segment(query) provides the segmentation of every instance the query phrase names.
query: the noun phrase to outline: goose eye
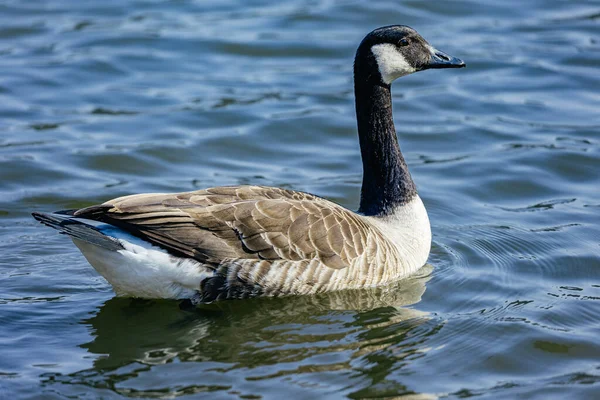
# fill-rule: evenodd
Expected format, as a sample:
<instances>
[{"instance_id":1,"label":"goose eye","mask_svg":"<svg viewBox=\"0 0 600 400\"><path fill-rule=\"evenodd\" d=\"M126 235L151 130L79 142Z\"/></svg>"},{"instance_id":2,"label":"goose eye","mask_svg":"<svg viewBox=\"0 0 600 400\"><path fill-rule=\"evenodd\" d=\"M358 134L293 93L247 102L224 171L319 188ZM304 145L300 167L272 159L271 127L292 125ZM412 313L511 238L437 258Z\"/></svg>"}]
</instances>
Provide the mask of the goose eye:
<instances>
[{"instance_id":1,"label":"goose eye","mask_svg":"<svg viewBox=\"0 0 600 400\"><path fill-rule=\"evenodd\" d=\"M409 45L409 43L408 39L404 38L402 39L398 42L398 46L403 47Z\"/></svg>"}]
</instances>

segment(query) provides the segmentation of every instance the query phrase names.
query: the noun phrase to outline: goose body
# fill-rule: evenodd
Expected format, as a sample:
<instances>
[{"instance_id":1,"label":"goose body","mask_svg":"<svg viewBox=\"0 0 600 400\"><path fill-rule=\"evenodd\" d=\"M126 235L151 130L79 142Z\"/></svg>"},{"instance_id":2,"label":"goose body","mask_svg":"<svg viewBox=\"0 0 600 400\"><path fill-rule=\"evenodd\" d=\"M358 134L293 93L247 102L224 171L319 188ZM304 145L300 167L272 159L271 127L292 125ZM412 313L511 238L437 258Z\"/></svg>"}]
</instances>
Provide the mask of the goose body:
<instances>
[{"instance_id":1,"label":"goose body","mask_svg":"<svg viewBox=\"0 0 600 400\"><path fill-rule=\"evenodd\" d=\"M392 119L390 84L396 78L422 69L462 67L464 63L434 49L417 33L407 26L391 26L377 29L366 36L358 49L355 61L355 86L357 118L364 173L359 212L355 213L335 203L311 194L278 188L257 186L228 186L175 194L141 194L122 197L89 208L53 213L32 213L37 220L70 236L91 265L112 285L117 295L150 298L189 298L196 302L207 302L220 299L316 293L335 290L383 285L408 276L425 264L430 251L431 235L428 216L400 151Z\"/></svg>"}]
</instances>

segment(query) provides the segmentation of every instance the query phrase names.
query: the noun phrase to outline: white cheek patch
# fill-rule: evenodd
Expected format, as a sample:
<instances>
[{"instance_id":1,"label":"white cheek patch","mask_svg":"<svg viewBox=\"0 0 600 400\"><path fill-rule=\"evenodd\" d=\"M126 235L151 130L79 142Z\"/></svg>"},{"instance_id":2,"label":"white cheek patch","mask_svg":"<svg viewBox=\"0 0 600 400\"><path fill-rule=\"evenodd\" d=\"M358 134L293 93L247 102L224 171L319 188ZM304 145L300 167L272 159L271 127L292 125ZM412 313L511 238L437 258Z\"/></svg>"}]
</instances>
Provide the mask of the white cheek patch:
<instances>
[{"instance_id":1,"label":"white cheek patch","mask_svg":"<svg viewBox=\"0 0 600 400\"><path fill-rule=\"evenodd\" d=\"M372 46L371 50L376 60L383 82L387 84L391 84L391 82L398 78L412 73L416 71L414 67L410 65L404 56L400 53L395 45L389 43L385 43Z\"/></svg>"}]
</instances>

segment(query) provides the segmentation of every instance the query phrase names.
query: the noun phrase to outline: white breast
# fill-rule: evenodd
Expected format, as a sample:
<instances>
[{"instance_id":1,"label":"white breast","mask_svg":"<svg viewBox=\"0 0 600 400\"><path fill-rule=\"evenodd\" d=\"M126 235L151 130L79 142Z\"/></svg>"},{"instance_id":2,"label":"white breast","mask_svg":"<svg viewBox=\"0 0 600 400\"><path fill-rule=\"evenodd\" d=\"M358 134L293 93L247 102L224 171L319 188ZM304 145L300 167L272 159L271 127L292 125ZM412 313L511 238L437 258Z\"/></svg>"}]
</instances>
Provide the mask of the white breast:
<instances>
[{"instance_id":1,"label":"white breast","mask_svg":"<svg viewBox=\"0 0 600 400\"><path fill-rule=\"evenodd\" d=\"M431 246L431 231L429 219L424 204L418 195L405 205L397 207L391 215L383 217L367 217L396 247L403 262L405 270L405 275L409 275L423 266L427 261Z\"/></svg>"}]
</instances>

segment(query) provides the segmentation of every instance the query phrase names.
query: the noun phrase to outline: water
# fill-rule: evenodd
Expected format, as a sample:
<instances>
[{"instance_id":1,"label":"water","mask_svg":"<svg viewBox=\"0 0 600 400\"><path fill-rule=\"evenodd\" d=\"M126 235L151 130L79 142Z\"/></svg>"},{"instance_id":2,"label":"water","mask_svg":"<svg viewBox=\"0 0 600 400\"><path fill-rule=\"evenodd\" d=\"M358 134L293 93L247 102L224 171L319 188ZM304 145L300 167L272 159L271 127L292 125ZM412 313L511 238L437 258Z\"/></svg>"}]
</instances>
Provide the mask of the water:
<instances>
[{"instance_id":1,"label":"water","mask_svg":"<svg viewBox=\"0 0 600 400\"><path fill-rule=\"evenodd\" d=\"M290 398L450 397L600 399L600 217L600 134L600 3L596 1L329 1L128 1L3 1L0 5L0 398L280 398L283 392ZM429 264L414 277L391 288L306 297L225 302L182 312L177 302L118 299L67 239L36 223L28 213L86 206L129 193L192 190L216 185L249 183L280 186L316 193L356 209L362 174L353 109L352 56L364 34L378 26L403 22L416 28L435 46L468 62L468 69L424 72L399 80L393 88L395 117L402 147L429 213L434 239Z\"/></svg>"}]
</instances>

